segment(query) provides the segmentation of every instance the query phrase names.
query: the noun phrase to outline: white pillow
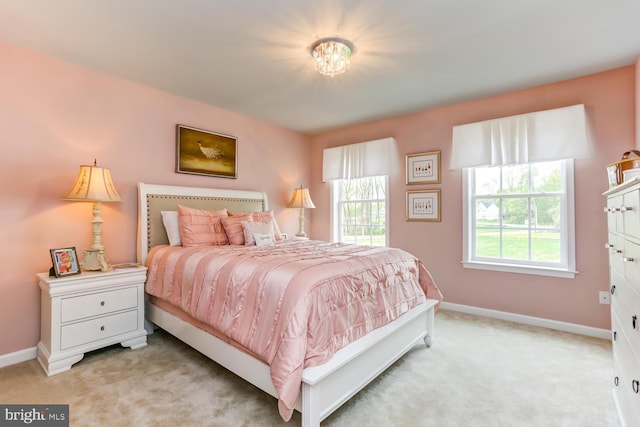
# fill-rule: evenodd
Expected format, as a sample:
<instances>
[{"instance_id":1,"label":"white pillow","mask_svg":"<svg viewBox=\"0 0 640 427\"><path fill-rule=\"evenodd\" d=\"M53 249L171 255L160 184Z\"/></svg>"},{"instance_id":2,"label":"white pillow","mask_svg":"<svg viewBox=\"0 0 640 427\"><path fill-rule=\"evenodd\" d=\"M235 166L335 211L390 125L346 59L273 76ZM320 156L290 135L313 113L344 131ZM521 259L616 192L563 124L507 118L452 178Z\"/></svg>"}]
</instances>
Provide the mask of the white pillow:
<instances>
[{"instance_id":1,"label":"white pillow","mask_svg":"<svg viewBox=\"0 0 640 427\"><path fill-rule=\"evenodd\" d=\"M275 245L274 234L272 233L254 233L254 237L256 246L271 246Z\"/></svg>"},{"instance_id":2,"label":"white pillow","mask_svg":"<svg viewBox=\"0 0 640 427\"><path fill-rule=\"evenodd\" d=\"M244 235L245 245L256 245L255 234L270 234L273 240L275 240L272 221L263 222L253 221L243 221L241 222Z\"/></svg>"},{"instance_id":3,"label":"white pillow","mask_svg":"<svg viewBox=\"0 0 640 427\"><path fill-rule=\"evenodd\" d=\"M179 230L178 211L161 211L162 219L169 242L170 246L182 246L181 238Z\"/></svg>"}]
</instances>

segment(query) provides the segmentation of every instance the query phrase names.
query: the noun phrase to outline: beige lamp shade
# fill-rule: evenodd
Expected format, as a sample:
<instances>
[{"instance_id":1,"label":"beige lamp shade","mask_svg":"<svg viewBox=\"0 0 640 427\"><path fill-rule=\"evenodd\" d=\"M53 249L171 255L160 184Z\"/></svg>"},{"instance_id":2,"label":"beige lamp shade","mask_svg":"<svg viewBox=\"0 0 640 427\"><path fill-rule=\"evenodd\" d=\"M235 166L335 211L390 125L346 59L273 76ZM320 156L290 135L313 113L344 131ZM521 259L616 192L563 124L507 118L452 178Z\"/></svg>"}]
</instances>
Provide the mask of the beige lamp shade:
<instances>
[{"instance_id":1,"label":"beige lamp shade","mask_svg":"<svg viewBox=\"0 0 640 427\"><path fill-rule=\"evenodd\" d=\"M65 199L87 201L110 202L119 202L121 199L114 186L109 169L98 167L96 161L93 166L85 165L81 165L78 175L72 188Z\"/></svg>"},{"instance_id":2,"label":"beige lamp shade","mask_svg":"<svg viewBox=\"0 0 640 427\"><path fill-rule=\"evenodd\" d=\"M308 188L304 188L300 187L295 189L292 197L290 202L288 206L290 208L316 208L312 201L309 192Z\"/></svg>"}]
</instances>

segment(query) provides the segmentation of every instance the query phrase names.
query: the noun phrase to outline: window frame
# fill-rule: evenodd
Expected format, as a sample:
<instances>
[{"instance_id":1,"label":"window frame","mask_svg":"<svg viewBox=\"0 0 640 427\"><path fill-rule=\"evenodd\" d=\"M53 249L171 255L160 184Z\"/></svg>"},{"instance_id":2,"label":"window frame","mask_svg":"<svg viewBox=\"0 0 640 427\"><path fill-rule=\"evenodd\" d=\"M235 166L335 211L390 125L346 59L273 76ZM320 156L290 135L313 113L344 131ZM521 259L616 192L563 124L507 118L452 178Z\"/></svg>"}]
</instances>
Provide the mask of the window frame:
<instances>
[{"instance_id":1,"label":"window frame","mask_svg":"<svg viewBox=\"0 0 640 427\"><path fill-rule=\"evenodd\" d=\"M347 181L350 179L338 179L330 181L330 200L331 204L330 225L331 242L342 242L342 223L341 219L342 205L342 199L340 201L342 181ZM389 217L389 177L387 174L382 176L385 189L385 197L384 201L385 205L385 241L384 246L389 247L390 238ZM352 180L358 179L379 178L377 177L364 177L360 178L353 178ZM347 243L354 243L352 242L344 242Z\"/></svg>"},{"instance_id":2,"label":"window frame","mask_svg":"<svg viewBox=\"0 0 640 427\"><path fill-rule=\"evenodd\" d=\"M562 188L560 204L561 212L560 234L561 238L560 248L562 260L559 266L550 266L535 262L529 262L525 260L506 260L500 261L475 257L476 215L474 168L463 168L463 258L462 263L465 268L548 276L566 278L574 278L577 273L576 269L575 244L575 210L574 187L574 159L561 160L561 170ZM505 198L511 196L505 195L501 195L495 198ZM541 163L543 162L531 162L528 164ZM485 195L481 198L493 197ZM526 193L530 195L539 193Z\"/></svg>"}]
</instances>

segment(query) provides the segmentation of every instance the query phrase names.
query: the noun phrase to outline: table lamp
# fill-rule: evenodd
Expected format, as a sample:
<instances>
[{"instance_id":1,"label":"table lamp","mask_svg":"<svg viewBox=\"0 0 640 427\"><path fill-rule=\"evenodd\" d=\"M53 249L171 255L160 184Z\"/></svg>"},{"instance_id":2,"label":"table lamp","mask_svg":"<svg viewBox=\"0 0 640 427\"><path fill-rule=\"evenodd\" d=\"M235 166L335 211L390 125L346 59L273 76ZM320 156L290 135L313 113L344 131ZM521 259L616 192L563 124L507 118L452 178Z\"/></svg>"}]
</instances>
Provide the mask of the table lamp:
<instances>
[{"instance_id":1,"label":"table lamp","mask_svg":"<svg viewBox=\"0 0 640 427\"><path fill-rule=\"evenodd\" d=\"M93 202L93 218L92 222L93 230L93 244L86 250L84 259L80 262L80 266L83 270L94 271L98 270L107 271L109 267L108 261L105 256L105 249L102 243L101 233L103 221L101 214L101 202L119 202L121 199L116 190L111 178L110 170L98 167L95 159L93 166L85 165L81 165L77 178L71 190L65 198L65 200L83 201L89 201Z\"/></svg>"},{"instance_id":2,"label":"table lamp","mask_svg":"<svg viewBox=\"0 0 640 427\"><path fill-rule=\"evenodd\" d=\"M296 237L305 237L307 236L304 230L304 208L316 208L312 201L310 197L308 188L304 188L303 189L301 185L300 188L296 188L290 201L288 207L291 208L299 208L299 230L297 234L296 232Z\"/></svg>"}]
</instances>

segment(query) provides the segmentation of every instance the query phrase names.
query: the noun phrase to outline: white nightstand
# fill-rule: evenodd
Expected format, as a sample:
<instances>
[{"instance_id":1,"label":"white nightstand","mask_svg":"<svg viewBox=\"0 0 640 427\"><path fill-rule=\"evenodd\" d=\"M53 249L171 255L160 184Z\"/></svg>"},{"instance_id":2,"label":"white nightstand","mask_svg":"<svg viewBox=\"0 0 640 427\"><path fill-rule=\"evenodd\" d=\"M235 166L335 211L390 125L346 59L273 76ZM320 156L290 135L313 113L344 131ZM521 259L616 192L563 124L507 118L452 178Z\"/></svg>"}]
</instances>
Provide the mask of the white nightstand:
<instances>
[{"instance_id":1,"label":"white nightstand","mask_svg":"<svg viewBox=\"0 0 640 427\"><path fill-rule=\"evenodd\" d=\"M144 284L146 280L146 267L131 268L104 272L83 272L78 275L56 278L44 273L37 274L41 291L41 339L38 345L38 360L48 376L69 370L73 364L81 360L86 352L119 343L124 347L135 349L145 346L147 339L144 327Z\"/></svg>"}]
</instances>

